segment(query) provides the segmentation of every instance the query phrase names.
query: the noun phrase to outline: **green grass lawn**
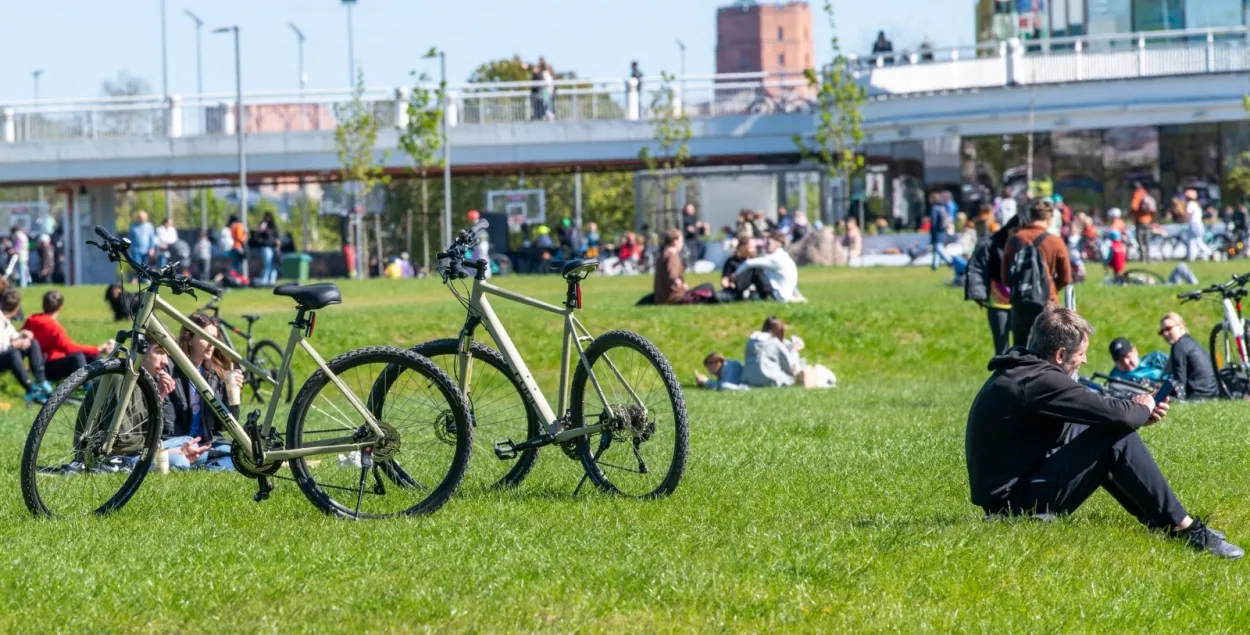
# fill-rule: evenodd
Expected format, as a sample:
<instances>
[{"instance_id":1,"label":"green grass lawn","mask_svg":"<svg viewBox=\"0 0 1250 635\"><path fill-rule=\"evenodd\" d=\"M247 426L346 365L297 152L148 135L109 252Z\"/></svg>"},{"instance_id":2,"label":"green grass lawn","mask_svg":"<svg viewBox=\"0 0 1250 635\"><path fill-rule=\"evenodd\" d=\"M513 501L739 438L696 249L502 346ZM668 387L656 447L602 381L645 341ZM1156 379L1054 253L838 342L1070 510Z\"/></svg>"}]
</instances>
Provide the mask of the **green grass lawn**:
<instances>
[{"instance_id":1,"label":"green grass lawn","mask_svg":"<svg viewBox=\"0 0 1250 635\"><path fill-rule=\"evenodd\" d=\"M806 304L634 309L632 302L649 290L650 279L595 278L586 283L584 321L595 332L627 328L647 335L667 354L685 386L691 421L690 457L684 481L673 497L652 503L617 500L587 489L572 497L581 469L557 450L545 451L523 487L502 493L468 485L437 514L423 518L353 523L320 515L293 483L281 482L270 502L252 503L253 482L233 474L152 474L129 505L112 517L65 521L32 520L22 504L17 475L22 444L36 411L23 409L11 382L0 427L0 631L178 632L333 631L810 631L1169 632L1241 632L1250 627L1250 564L1219 561L1142 529L1101 492L1074 517L1052 524L986 522L968 500L962 441L967 407L985 376L990 344L984 314L927 269L803 270ZM1147 429L1144 436L1185 504L1243 546L1250 545L1249 403L1178 404L1164 424ZM411 345L458 331L464 312L436 282L344 283L345 304L322 310L313 342L326 358L365 344ZM712 349L739 358L747 335L773 311L790 322L809 345L805 356L836 371L840 387L829 391L775 390L723 395L691 388L693 371ZM1109 369L1109 340L1127 334L1144 353L1165 346L1156 333L1159 316L1178 307L1175 288L1108 288L1088 283L1077 292L1080 309L1098 327L1086 372ZM527 308L496 306L543 387L555 392L560 324ZM104 340L115 332L97 288L70 289L64 323L82 341ZM291 312L286 299L253 291L231 293L223 303L226 316L261 311L260 334L283 342ZM557 278L507 278L501 285L559 302L564 292ZM1182 313L1201 342L1219 315L1214 301L1185 305ZM1195 267L1205 283L1249 267L1228 264ZM37 311L39 288L26 296L27 312ZM299 380L308 377L309 362L300 359ZM479 451L474 462L496 461Z\"/></svg>"}]
</instances>

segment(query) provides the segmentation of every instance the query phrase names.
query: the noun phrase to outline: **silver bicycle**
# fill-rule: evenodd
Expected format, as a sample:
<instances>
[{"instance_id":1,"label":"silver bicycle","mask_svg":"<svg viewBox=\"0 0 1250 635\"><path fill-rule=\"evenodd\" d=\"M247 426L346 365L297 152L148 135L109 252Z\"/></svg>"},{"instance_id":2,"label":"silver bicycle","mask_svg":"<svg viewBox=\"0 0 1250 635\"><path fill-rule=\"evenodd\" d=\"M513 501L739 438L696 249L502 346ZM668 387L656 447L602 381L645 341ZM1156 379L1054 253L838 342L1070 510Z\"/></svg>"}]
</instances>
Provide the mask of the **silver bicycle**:
<instances>
[{"instance_id":1,"label":"silver bicycle","mask_svg":"<svg viewBox=\"0 0 1250 635\"><path fill-rule=\"evenodd\" d=\"M215 286L175 274L177 263L156 271L133 261L128 254L129 242L96 228L104 244L90 243L108 252L111 262L124 261L148 282L131 330L118 333L118 345L108 357L74 373L58 387L34 421L22 457L21 487L28 510L38 516L108 513L124 506L139 489L161 444L163 428L161 401L155 381L141 363L152 344L161 346L199 394L201 403L223 423L221 433L233 440L227 453L235 471L258 481L257 503L269 497L274 477L294 480L313 505L330 514L359 519L434 512L454 494L467 468L471 450L472 427L463 395L449 376L427 360L409 351L384 347L360 348L325 362L308 341L315 331L317 309L342 302L336 285L280 286L273 293L294 299L297 311L276 377L264 375L278 389L289 380L294 349L302 348L319 369L301 387L288 415L285 436L272 427L281 399L269 399L263 421L259 409L252 411L241 425L185 354L157 314L168 317L245 368L249 362L159 297L162 286L176 294L221 293ZM284 463L290 468L290 477L277 476Z\"/></svg>"},{"instance_id":2,"label":"silver bicycle","mask_svg":"<svg viewBox=\"0 0 1250 635\"><path fill-rule=\"evenodd\" d=\"M616 330L594 338L574 315L583 305L581 282L599 267L596 260L574 260L558 264L568 289L561 307L505 290L486 281L486 260L468 261L466 255L487 225L482 221L461 233L447 251L438 254L443 281L467 310L466 320L458 338L427 342L411 349L451 373L468 399L479 450L492 451L497 461L479 461L469 477L470 482L497 487L518 486L533 467L540 448L554 444L582 464L585 474L577 489L588 479L603 491L635 497L654 498L670 495L682 479L688 450L688 417L680 384L664 355L640 334ZM563 333L557 410L553 410L492 307L488 295L561 316ZM473 340L477 327L484 327L498 350ZM472 277L471 289L461 281Z\"/></svg>"}]
</instances>

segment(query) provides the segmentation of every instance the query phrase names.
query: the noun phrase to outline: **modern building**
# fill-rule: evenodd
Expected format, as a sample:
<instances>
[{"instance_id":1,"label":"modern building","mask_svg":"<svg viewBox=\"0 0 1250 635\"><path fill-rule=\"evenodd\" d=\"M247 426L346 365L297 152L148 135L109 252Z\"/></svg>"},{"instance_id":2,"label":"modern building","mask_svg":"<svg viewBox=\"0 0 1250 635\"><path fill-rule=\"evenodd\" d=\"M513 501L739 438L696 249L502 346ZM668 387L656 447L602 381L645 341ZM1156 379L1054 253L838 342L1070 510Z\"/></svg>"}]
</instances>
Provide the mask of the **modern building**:
<instances>
[{"instance_id":1,"label":"modern building","mask_svg":"<svg viewBox=\"0 0 1250 635\"><path fill-rule=\"evenodd\" d=\"M765 72L800 72L814 65L812 38L812 13L808 3L794 1L775 4L761 4L747 0L717 10L717 38L716 73Z\"/></svg>"},{"instance_id":2,"label":"modern building","mask_svg":"<svg viewBox=\"0 0 1250 635\"><path fill-rule=\"evenodd\" d=\"M1014 38L1037 39L1083 35L1104 35L1124 33L1245 26L1250 24L1250 1L1246 0L976 0L976 37L978 42L1001 40Z\"/></svg>"}]
</instances>

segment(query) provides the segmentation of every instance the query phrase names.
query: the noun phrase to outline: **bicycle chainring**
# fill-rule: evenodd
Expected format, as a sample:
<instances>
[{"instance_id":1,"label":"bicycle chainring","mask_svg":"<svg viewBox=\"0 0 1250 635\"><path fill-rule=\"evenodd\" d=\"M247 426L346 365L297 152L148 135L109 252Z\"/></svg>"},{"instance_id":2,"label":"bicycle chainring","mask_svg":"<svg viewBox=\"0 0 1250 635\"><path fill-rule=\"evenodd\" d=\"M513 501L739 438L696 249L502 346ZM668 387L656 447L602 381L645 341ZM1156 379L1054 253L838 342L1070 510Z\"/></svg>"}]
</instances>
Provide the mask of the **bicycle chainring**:
<instances>
[{"instance_id":1,"label":"bicycle chainring","mask_svg":"<svg viewBox=\"0 0 1250 635\"><path fill-rule=\"evenodd\" d=\"M257 464L250 458L246 454L239 443L232 444L230 454L235 470L244 476L251 479L256 479L273 475L281 468L282 462L278 461L262 466Z\"/></svg>"}]
</instances>

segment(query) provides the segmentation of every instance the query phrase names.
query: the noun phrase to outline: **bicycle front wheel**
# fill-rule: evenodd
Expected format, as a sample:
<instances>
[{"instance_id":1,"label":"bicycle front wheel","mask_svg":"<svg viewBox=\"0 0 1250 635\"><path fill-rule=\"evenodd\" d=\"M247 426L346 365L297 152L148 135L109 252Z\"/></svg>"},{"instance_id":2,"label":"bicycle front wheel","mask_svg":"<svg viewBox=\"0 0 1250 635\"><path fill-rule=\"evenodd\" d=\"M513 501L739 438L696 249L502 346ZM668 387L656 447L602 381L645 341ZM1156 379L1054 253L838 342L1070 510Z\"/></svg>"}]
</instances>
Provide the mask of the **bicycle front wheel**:
<instances>
[{"instance_id":1,"label":"bicycle front wheel","mask_svg":"<svg viewBox=\"0 0 1250 635\"><path fill-rule=\"evenodd\" d=\"M408 351L385 347L371 347L349 352L330 361L328 367L344 386L373 415L385 433L380 440L373 435L359 411L323 370L316 371L300 389L289 415L285 448L296 449L353 438L372 441L365 449L369 458L358 451L323 454L289 460L291 472L302 491L315 506L329 514L352 518L372 518L433 513L454 494L467 470L472 446L472 427L466 402L452 379L429 360Z\"/></svg>"},{"instance_id":2,"label":"bicycle front wheel","mask_svg":"<svg viewBox=\"0 0 1250 635\"><path fill-rule=\"evenodd\" d=\"M586 363L578 365L571 384L571 426L576 427L603 424L603 430L576 439L575 448L589 479L604 492L645 499L665 497L676 489L683 474L688 451L688 418L681 388L672 368L660 351L639 334L623 331L613 331L596 338L586 350ZM603 397L590 380L591 376L596 380Z\"/></svg>"},{"instance_id":3,"label":"bicycle front wheel","mask_svg":"<svg viewBox=\"0 0 1250 635\"><path fill-rule=\"evenodd\" d=\"M276 380L279 374L282 362L282 350L276 342L265 339L256 343L249 353L248 360L266 372L269 378ZM274 392L275 386L261 376L257 376L251 373L247 373L246 381L255 401L259 403L266 403ZM294 376L292 374L282 388L285 403L291 403L293 395Z\"/></svg>"},{"instance_id":4,"label":"bicycle front wheel","mask_svg":"<svg viewBox=\"0 0 1250 635\"><path fill-rule=\"evenodd\" d=\"M36 516L77 516L108 513L123 507L139 488L159 447L162 421L156 384L149 374L142 370L125 409L110 452L102 450L105 434L119 407L119 393L127 373L124 359L108 359L78 370L60 384L34 421L22 454L21 487L26 508Z\"/></svg>"}]
</instances>

